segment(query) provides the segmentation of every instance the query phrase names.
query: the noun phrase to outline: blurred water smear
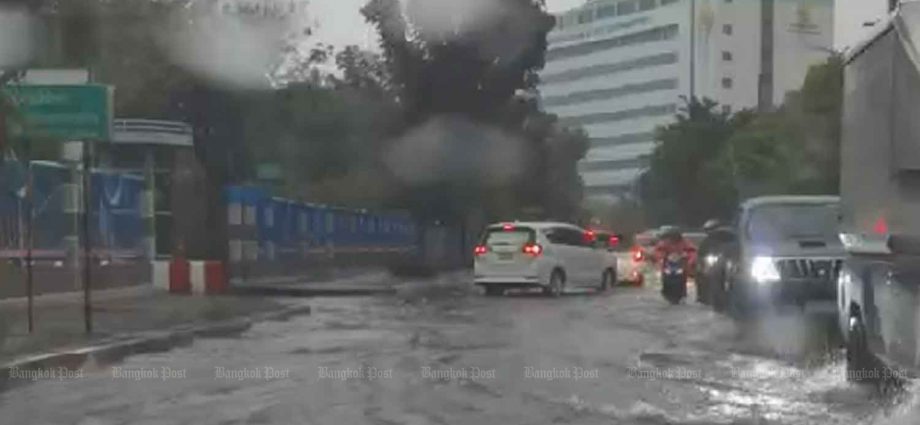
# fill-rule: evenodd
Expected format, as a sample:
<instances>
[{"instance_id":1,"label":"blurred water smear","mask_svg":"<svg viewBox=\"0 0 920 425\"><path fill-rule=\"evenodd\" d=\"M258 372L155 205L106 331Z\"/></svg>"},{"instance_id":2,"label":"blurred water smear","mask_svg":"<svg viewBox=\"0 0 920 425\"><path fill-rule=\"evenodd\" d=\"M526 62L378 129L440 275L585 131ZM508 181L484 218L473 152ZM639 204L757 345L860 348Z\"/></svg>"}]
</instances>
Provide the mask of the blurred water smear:
<instances>
[{"instance_id":1,"label":"blurred water smear","mask_svg":"<svg viewBox=\"0 0 920 425\"><path fill-rule=\"evenodd\" d=\"M495 128L473 122L461 116L446 115L433 118L412 130L393 143L385 158L388 168L404 183L410 185L425 185L441 183L455 183L493 185L502 185L513 181L522 174L525 148L522 140Z\"/></svg>"},{"instance_id":2,"label":"blurred water smear","mask_svg":"<svg viewBox=\"0 0 920 425\"><path fill-rule=\"evenodd\" d=\"M32 58L36 48L35 32L36 25L35 18L24 8L0 5L0 69L23 67L27 65Z\"/></svg>"},{"instance_id":3,"label":"blurred water smear","mask_svg":"<svg viewBox=\"0 0 920 425\"><path fill-rule=\"evenodd\" d=\"M271 75L283 61L288 47L297 43L297 38L305 36L306 22L306 0L199 0L189 3L187 7L176 10L165 25L166 30L161 35L162 42L172 61L205 79L219 84L246 89L266 89L270 87Z\"/></svg>"}]
</instances>

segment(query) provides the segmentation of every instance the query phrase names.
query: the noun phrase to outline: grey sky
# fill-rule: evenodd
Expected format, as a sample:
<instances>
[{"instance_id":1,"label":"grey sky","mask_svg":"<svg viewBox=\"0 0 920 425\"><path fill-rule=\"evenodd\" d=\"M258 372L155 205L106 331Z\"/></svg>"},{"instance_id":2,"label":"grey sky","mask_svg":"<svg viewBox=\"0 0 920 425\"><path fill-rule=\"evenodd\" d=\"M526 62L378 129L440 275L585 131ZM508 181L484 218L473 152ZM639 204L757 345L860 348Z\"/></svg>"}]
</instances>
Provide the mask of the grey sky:
<instances>
[{"instance_id":1,"label":"grey sky","mask_svg":"<svg viewBox=\"0 0 920 425\"><path fill-rule=\"evenodd\" d=\"M338 46L354 44L367 48L376 48L376 36L360 15L359 9L367 0L311 0L309 9L317 26L316 40ZM861 38L866 31L861 23L876 19L884 15L886 6L886 0L837 0L837 6L835 35L837 48L849 45ZM586 0L547 0L548 9L552 12L563 11L584 3ZM755 0L738 0L742 1L757 1Z\"/></svg>"}]
</instances>

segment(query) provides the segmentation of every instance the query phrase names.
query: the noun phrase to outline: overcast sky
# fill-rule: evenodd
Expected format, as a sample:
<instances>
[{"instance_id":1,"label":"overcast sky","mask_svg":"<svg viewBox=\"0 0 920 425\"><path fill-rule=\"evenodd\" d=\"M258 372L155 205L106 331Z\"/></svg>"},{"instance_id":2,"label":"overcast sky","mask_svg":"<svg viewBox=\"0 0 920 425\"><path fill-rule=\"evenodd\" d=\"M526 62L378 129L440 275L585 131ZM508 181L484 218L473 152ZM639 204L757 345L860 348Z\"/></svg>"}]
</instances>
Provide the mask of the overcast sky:
<instances>
[{"instance_id":1,"label":"overcast sky","mask_svg":"<svg viewBox=\"0 0 920 425\"><path fill-rule=\"evenodd\" d=\"M358 10L367 0L310 0L310 11L317 28L317 40L338 46L354 44L367 48L376 48L376 36L372 29L365 23ZM835 39L838 48L849 45L862 37L866 30L862 25L863 22L876 19L885 14L887 0L837 0L837 10L835 24ZM560 12L582 4L586 0L546 0L550 12ZM757 1L755 0L738 0L742 1Z\"/></svg>"}]
</instances>

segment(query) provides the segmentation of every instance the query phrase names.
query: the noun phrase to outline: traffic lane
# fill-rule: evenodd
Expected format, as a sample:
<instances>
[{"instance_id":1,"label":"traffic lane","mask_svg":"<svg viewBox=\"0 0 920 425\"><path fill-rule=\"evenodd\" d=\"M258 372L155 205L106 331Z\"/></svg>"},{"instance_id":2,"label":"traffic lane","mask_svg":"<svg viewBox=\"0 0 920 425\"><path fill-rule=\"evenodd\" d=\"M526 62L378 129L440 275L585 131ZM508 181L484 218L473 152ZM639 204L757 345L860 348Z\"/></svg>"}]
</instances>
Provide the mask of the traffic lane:
<instances>
[{"instance_id":1,"label":"traffic lane","mask_svg":"<svg viewBox=\"0 0 920 425\"><path fill-rule=\"evenodd\" d=\"M313 316L259 324L240 338L199 340L194 345L167 353L134 357L119 366L89 370L79 379L40 381L0 396L0 408L12 423L282 423L408 423L611 423L675 423L684 424L755 423L762 419L784 424L853 424L878 412L877 403L864 389L845 383L839 361L811 364L781 359L761 338L752 338L745 327L696 305L669 306L648 288L618 288L604 295L568 295L557 299L529 296L486 298L464 291L443 291L415 297L315 299ZM138 376L145 370L163 371L158 377Z\"/></svg>"}]
</instances>

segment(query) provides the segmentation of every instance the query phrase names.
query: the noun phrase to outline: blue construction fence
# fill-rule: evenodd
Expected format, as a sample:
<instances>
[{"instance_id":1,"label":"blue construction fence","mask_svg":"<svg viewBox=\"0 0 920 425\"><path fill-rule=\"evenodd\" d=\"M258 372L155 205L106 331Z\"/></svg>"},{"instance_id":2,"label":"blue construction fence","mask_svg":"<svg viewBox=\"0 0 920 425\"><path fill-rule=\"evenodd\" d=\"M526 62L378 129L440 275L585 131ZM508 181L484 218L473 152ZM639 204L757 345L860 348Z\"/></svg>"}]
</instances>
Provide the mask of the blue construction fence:
<instances>
[{"instance_id":1,"label":"blue construction fence","mask_svg":"<svg viewBox=\"0 0 920 425\"><path fill-rule=\"evenodd\" d=\"M36 259L62 259L68 257L68 237L74 235L77 224L73 210L77 203L75 197L79 192L72 183L72 171L66 166L55 162L33 161L30 167L20 161L0 161L0 258L22 258L26 247L25 230L28 207L25 186L30 171L33 178L33 190L32 203L34 214L33 241L33 254ZM91 179L90 241L96 255L103 257L143 257L144 222L142 215L142 199L145 185L142 176L126 173L116 173L94 170Z\"/></svg>"},{"instance_id":2,"label":"blue construction fence","mask_svg":"<svg viewBox=\"0 0 920 425\"><path fill-rule=\"evenodd\" d=\"M307 203L272 196L265 188L250 186L228 186L223 190L227 209L229 270L232 278L246 278L305 272L324 266L345 266L390 265L408 262L426 262L429 258L439 265L453 261L458 264L465 261L465 237L455 229L444 226L418 224L407 212L391 211L376 211Z\"/></svg>"}]
</instances>

